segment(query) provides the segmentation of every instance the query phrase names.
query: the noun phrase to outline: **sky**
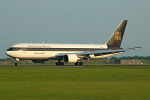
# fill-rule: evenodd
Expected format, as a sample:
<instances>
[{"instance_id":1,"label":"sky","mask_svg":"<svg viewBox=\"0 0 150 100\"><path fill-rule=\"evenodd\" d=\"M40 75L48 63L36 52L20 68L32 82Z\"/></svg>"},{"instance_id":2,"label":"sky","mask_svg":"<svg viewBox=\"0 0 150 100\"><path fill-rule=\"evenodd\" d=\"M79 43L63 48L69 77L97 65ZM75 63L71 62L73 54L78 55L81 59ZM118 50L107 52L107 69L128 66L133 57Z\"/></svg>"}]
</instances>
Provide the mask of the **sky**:
<instances>
[{"instance_id":1,"label":"sky","mask_svg":"<svg viewBox=\"0 0 150 100\"><path fill-rule=\"evenodd\" d=\"M0 59L7 58L5 51L11 46L18 43L53 43L86 44L91 44L89 43L98 44L102 44L106 43L112 34L116 29L122 20L128 20L128 22L122 43L121 48L127 48L139 46L145 46L144 48L133 51L129 51L115 57L128 56L150 56L149 52L150 48L150 8L149 3L150 5L150 0L0 0Z\"/></svg>"}]
</instances>

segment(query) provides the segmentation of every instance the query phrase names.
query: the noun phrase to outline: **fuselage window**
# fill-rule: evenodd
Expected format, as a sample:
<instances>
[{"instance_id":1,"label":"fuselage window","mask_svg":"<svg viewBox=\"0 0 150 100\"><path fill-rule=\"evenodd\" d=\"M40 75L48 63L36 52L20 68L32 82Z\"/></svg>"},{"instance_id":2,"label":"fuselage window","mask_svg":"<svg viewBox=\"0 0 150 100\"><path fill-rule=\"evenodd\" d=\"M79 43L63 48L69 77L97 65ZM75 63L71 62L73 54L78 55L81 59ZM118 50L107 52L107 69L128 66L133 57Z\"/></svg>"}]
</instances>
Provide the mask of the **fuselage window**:
<instances>
[{"instance_id":1,"label":"fuselage window","mask_svg":"<svg viewBox=\"0 0 150 100\"><path fill-rule=\"evenodd\" d=\"M23 51L26 51L26 48L23 48Z\"/></svg>"}]
</instances>

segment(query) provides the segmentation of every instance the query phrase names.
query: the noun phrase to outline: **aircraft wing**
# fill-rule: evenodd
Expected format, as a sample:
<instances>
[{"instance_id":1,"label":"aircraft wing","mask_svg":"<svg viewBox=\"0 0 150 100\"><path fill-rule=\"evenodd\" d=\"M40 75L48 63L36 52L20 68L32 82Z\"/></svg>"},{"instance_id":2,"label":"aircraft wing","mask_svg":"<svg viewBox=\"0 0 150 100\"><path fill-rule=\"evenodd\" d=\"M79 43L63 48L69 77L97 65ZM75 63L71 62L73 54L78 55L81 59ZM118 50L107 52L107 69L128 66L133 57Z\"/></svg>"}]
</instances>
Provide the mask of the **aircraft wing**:
<instances>
[{"instance_id":1,"label":"aircraft wing","mask_svg":"<svg viewBox=\"0 0 150 100\"><path fill-rule=\"evenodd\" d=\"M94 54L96 56L105 55L109 54L113 54L122 53L126 51L135 50L139 48L143 48L141 47L136 47L132 48L123 49L111 50L102 50L90 52L77 53L77 55L81 56L79 55L85 56L86 55L90 55Z\"/></svg>"},{"instance_id":2,"label":"aircraft wing","mask_svg":"<svg viewBox=\"0 0 150 100\"><path fill-rule=\"evenodd\" d=\"M124 52L126 51L122 49L120 50L102 50L89 52L78 53L75 55L82 56L90 55L94 54L96 56L104 55L109 54L123 52Z\"/></svg>"},{"instance_id":3,"label":"aircraft wing","mask_svg":"<svg viewBox=\"0 0 150 100\"><path fill-rule=\"evenodd\" d=\"M61 57L69 54L76 54L78 56L89 56L90 55L99 56L111 54L115 54L114 55L122 53L126 51L128 51L135 50L139 48L144 48L142 47L136 47L132 48L123 49L111 50L112 49L105 50L101 50L86 52L76 53L72 53L60 54L56 55L60 57L61 55Z\"/></svg>"}]
</instances>

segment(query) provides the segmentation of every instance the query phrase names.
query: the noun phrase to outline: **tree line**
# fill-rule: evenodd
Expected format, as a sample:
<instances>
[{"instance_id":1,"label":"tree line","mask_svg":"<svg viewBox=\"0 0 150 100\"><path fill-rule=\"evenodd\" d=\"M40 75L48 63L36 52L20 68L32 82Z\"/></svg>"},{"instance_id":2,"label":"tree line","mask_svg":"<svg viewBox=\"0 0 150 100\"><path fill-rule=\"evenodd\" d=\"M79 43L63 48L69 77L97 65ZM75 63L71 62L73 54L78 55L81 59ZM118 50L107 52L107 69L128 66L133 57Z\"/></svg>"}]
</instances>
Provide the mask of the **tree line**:
<instances>
[{"instance_id":1,"label":"tree line","mask_svg":"<svg viewBox=\"0 0 150 100\"><path fill-rule=\"evenodd\" d=\"M108 59L115 60L123 59L121 60L125 59L123 60L130 59L141 59L142 60L143 59L150 60L150 56L145 56L147 57L143 56L124 56L120 57L111 57Z\"/></svg>"}]
</instances>

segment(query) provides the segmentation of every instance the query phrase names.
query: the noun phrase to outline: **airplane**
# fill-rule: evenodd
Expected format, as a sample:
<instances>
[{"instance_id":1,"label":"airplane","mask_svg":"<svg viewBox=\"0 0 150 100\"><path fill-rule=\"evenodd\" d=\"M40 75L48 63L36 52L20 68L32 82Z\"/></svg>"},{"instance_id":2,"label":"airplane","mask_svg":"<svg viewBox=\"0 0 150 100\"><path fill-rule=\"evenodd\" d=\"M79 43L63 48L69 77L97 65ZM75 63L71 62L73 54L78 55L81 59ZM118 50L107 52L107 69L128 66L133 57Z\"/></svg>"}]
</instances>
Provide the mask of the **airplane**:
<instances>
[{"instance_id":1,"label":"airplane","mask_svg":"<svg viewBox=\"0 0 150 100\"><path fill-rule=\"evenodd\" d=\"M22 43L16 44L12 46L6 51L6 55L7 55L15 59L15 66L19 66L18 65L19 60L32 60L32 62L37 63L44 63L45 61L52 60L58 60L58 62L56 62L56 65L64 65L64 61L66 63L73 63L78 66L81 65L83 65L83 60L97 59L104 58L112 56L119 54L126 52L124 51L134 50L138 48L143 48L141 47L128 48L126 49L120 48L124 34L125 30L128 20L122 20L122 21L117 28L108 41L104 44L57 44L39 43Z\"/></svg>"}]
</instances>

